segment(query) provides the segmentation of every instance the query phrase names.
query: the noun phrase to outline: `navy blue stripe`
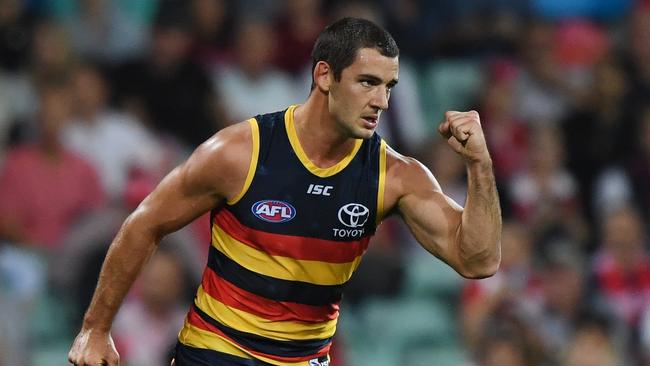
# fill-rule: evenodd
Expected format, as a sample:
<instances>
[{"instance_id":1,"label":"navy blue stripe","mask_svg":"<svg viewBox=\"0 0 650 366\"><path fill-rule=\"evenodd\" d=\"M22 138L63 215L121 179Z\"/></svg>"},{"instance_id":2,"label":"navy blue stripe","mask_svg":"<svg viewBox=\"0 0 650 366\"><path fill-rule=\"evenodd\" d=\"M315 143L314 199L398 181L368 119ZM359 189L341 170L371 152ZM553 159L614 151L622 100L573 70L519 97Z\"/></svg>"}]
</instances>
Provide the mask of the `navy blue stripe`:
<instances>
[{"instance_id":1,"label":"navy blue stripe","mask_svg":"<svg viewBox=\"0 0 650 366\"><path fill-rule=\"evenodd\" d=\"M342 297L342 293L344 285L317 285L299 281L294 281L279 279L257 273L249 270L245 268L229 258L214 247L210 245L208 263L208 267L210 268L221 277L242 289L271 300L293 302L302 304L319 306L332 304L340 301Z\"/></svg>"},{"instance_id":2,"label":"navy blue stripe","mask_svg":"<svg viewBox=\"0 0 650 366\"><path fill-rule=\"evenodd\" d=\"M259 335L240 331L229 327L212 318L194 304L193 307L197 314L204 320L217 328L238 344L249 349L269 355L284 357L302 357L316 354L331 342L332 338L312 340L303 340L283 341L266 338Z\"/></svg>"},{"instance_id":3,"label":"navy blue stripe","mask_svg":"<svg viewBox=\"0 0 650 366\"><path fill-rule=\"evenodd\" d=\"M248 359L212 350L192 347L184 345L178 342L175 351L175 362L174 366L212 366L216 365L223 366L272 366L272 365L258 360Z\"/></svg>"}]
</instances>

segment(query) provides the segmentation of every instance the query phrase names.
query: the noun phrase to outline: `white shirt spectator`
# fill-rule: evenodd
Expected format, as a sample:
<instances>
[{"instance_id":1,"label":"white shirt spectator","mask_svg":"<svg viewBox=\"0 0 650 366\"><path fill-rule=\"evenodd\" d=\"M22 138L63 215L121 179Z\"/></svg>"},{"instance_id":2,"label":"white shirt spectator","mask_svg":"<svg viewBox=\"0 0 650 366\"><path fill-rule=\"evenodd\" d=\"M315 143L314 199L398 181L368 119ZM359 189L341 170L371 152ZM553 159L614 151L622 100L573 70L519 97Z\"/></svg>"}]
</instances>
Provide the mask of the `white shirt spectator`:
<instances>
[{"instance_id":1,"label":"white shirt spectator","mask_svg":"<svg viewBox=\"0 0 650 366\"><path fill-rule=\"evenodd\" d=\"M91 122L76 120L66 126L63 135L64 144L90 161L96 169L106 192L113 199L121 197L132 169L139 169L156 174L161 166L162 150L154 136L135 120L127 115L113 112L104 112L97 117L95 121Z\"/></svg>"},{"instance_id":2,"label":"white shirt spectator","mask_svg":"<svg viewBox=\"0 0 650 366\"><path fill-rule=\"evenodd\" d=\"M240 69L234 67L226 66L215 72L215 82L223 92L223 102L233 122L252 117L258 114L282 110L301 100L304 95L298 97L289 76L280 71L271 69L254 79L250 77Z\"/></svg>"}]
</instances>

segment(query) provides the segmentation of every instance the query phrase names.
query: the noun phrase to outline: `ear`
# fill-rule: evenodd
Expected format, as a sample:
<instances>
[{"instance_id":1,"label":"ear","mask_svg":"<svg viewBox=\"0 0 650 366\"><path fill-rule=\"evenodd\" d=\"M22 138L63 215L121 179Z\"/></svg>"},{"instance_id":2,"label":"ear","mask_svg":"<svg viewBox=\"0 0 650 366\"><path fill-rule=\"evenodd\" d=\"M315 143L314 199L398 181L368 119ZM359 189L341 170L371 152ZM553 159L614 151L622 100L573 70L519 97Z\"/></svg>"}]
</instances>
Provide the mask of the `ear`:
<instances>
[{"instance_id":1,"label":"ear","mask_svg":"<svg viewBox=\"0 0 650 366\"><path fill-rule=\"evenodd\" d=\"M327 62L323 61L319 61L314 68L313 73L313 79L317 88L322 92L326 94L329 93L333 78L332 70Z\"/></svg>"}]
</instances>

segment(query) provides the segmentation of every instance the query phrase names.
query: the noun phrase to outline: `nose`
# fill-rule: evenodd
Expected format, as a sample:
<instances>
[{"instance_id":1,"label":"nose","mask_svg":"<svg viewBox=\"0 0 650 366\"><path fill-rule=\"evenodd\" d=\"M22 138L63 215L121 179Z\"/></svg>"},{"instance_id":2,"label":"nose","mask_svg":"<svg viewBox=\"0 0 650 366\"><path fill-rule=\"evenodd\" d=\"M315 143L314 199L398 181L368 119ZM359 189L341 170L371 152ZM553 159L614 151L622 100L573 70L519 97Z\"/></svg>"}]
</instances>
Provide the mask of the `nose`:
<instances>
[{"instance_id":1,"label":"nose","mask_svg":"<svg viewBox=\"0 0 650 366\"><path fill-rule=\"evenodd\" d=\"M382 110L386 110L388 107L388 102L390 94L387 88L378 87L375 91L371 100L371 104L373 108L376 108Z\"/></svg>"}]
</instances>

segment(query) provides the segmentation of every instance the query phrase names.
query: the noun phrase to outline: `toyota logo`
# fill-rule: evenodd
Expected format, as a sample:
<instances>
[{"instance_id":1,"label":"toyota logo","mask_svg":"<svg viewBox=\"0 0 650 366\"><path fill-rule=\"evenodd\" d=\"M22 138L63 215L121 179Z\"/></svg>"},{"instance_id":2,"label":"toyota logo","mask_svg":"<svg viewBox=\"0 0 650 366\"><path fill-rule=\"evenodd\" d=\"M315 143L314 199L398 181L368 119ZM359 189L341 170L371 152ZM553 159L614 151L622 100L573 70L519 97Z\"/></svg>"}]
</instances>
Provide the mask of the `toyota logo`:
<instances>
[{"instance_id":1,"label":"toyota logo","mask_svg":"<svg viewBox=\"0 0 650 366\"><path fill-rule=\"evenodd\" d=\"M338 217L341 223L348 227L354 228L363 226L366 222L368 218L369 214L369 209L361 204L355 203L350 203L341 207L338 212Z\"/></svg>"}]
</instances>

